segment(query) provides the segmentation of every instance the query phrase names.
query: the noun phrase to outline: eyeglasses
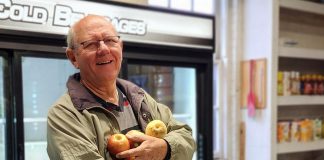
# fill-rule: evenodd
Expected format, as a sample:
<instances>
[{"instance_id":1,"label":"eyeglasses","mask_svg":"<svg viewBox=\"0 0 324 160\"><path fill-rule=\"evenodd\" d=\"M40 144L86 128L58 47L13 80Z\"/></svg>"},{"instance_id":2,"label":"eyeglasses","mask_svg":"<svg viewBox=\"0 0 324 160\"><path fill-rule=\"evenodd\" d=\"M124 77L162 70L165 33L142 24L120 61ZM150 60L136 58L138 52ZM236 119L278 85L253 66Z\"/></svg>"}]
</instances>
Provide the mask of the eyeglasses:
<instances>
[{"instance_id":1,"label":"eyeglasses","mask_svg":"<svg viewBox=\"0 0 324 160\"><path fill-rule=\"evenodd\" d=\"M120 37L121 36L107 36L105 37L101 40L88 40L80 43L80 45L82 45L84 50L89 52L96 51L98 50L100 46L100 42L103 41L106 46L109 47L116 47L118 44Z\"/></svg>"}]
</instances>

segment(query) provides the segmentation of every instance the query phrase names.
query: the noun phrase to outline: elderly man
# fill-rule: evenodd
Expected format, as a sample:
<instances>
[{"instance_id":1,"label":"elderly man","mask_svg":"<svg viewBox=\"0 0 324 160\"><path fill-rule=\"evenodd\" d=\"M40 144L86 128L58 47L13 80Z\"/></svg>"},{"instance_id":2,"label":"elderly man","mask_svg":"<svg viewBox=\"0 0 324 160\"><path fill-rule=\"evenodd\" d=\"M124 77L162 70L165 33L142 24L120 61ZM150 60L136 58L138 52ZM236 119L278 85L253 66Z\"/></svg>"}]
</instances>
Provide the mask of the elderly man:
<instances>
[{"instance_id":1,"label":"elderly man","mask_svg":"<svg viewBox=\"0 0 324 160\"><path fill-rule=\"evenodd\" d=\"M54 105L50 109L48 113L47 136L48 145L47 149L50 159L61 159L65 160L76 159L80 160L113 159L107 150L107 140L113 133L126 133L131 130L139 130L143 131L148 123L155 119L161 120L166 124L168 132L166 136L162 139L144 135L127 135L130 140L142 143L138 147L120 153L115 156L118 158L123 158L134 157L140 160L161 160L166 159L187 160L191 159L196 147L189 126L179 122L174 119L170 110L165 106L157 102L142 89L130 82L117 78L121 67L123 43L113 25L102 16L92 15L88 15L80 20L70 28L67 38L68 47L66 50L66 55L75 68L79 69L81 72L70 76L67 82L67 86L68 92L62 95Z\"/></svg>"}]
</instances>

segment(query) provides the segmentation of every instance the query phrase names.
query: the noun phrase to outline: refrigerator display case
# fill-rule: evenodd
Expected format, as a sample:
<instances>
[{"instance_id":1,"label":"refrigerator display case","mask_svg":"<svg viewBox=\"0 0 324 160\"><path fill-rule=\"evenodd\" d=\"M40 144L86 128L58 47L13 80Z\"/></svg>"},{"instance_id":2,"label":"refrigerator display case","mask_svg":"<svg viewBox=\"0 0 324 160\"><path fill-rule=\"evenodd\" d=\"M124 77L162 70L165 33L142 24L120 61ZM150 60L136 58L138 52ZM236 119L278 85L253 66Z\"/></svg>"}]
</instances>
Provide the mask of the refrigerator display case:
<instances>
[{"instance_id":1,"label":"refrigerator display case","mask_svg":"<svg viewBox=\"0 0 324 160\"><path fill-rule=\"evenodd\" d=\"M213 68L212 55L207 52L209 51L191 49L189 50L178 48L152 48L148 49L144 46L140 46L145 49L139 49L138 45L129 44L124 51L123 68L121 73L122 77L131 81L143 88L147 92L158 102L167 105L173 113L173 117L177 120L188 124L192 129L193 137L195 140L197 145L197 149L193 158L199 160L212 159L212 143L213 139L212 130L213 121L212 116L212 66Z\"/></svg>"},{"instance_id":2,"label":"refrigerator display case","mask_svg":"<svg viewBox=\"0 0 324 160\"><path fill-rule=\"evenodd\" d=\"M67 59L49 58L21 56L22 66L22 72L23 94L23 111L24 115L23 119L24 133L24 148L25 154L24 158L27 160L49 160L46 150L47 146L46 132L47 120L47 113L49 108L66 90L66 83L68 76L76 72L74 68ZM31 54L29 53L20 53L23 54Z\"/></svg>"}]
</instances>

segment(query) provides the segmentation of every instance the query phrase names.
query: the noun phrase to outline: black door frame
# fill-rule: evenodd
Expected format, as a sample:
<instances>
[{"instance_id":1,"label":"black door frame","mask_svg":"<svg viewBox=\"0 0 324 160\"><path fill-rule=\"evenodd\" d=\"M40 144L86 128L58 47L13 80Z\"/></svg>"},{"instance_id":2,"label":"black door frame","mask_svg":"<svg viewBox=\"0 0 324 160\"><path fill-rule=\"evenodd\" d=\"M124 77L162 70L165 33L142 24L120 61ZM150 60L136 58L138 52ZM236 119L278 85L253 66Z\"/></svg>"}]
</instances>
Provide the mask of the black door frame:
<instances>
[{"instance_id":1,"label":"black door frame","mask_svg":"<svg viewBox=\"0 0 324 160\"><path fill-rule=\"evenodd\" d=\"M43 58L62 59L66 59L66 57L64 53L53 52L47 51L39 52L41 51L21 50L13 50L13 62L14 60L13 66L14 74L13 72L14 82L15 86L14 84L13 94L15 98L15 103L14 101L15 107L16 125L15 129L16 133L16 153L14 153L15 157L14 159L20 160L24 160L25 158L25 150L24 121L24 116L23 91L22 62L22 58L25 57L36 57Z\"/></svg>"},{"instance_id":2,"label":"black door frame","mask_svg":"<svg viewBox=\"0 0 324 160\"><path fill-rule=\"evenodd\" d=\"M197 159L200 160L213 159L213 99L212 79L213 69L213 51L209 50L188 48L172 47L166 47L155 45L150 45L150 46L138 44L128 43L126 41L124 51L123 68L121 72L123 78L127 79L127 64L136 64L159 65L169 66L188 67L194 67L197 71L196 77L197 95L197 122L198 126L197 131Z\"/></svg>"},{"instance_id":3,"label":"black door frame","mask_svg":"<svg viewBox=\"0 0 324 160\"><path fill-rule=\"evenodd\" d=\"M15 147L16 141L16 137L14 129L15 129L15 125L14 121L15 117L15 109L13 105L14 100L12 90L13 92L13 83L14 85L13 78L13 71L11 65L12 67L12 55L10 51L10 50L5 49L1 49L0 54L0 55L3 59L4 64L2 70L3 68L3 76L4 98L4 103L5 105L3 106L5 111L5 141L6 139L4 151L5 149L5 158L8 159L14 159L14 153L16 146Z\"/></svg>"}]
</instances>

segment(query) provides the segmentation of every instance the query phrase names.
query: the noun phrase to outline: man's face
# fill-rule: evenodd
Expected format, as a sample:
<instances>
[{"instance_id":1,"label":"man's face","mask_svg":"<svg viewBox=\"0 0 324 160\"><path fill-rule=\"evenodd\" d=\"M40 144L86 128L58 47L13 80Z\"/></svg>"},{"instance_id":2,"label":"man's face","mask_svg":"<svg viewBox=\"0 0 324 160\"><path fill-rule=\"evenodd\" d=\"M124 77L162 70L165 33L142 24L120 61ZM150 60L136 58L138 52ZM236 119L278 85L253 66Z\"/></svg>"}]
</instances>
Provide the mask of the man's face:
<instances>
[{"instance_id":1,"label":"man's face","mask_svg":"<svg viewBox=\"0 0 324 160\"><path fill-rule=\"evenodd\" d=\"M117 36L117 34L113 27L109 22L97 17L88 17L85 19L80 21L75 27L75 44L76 48L73 50L75 57L75 63L72 63L80 69L81 78L95 85L97 84L101 85L106 82L111 80L115 80L117 77L121 67L122 57L122 43ZM101 40L98 45L94 47L93 45L97 44L98 40Z\"/></svg>"}]
</instances>

